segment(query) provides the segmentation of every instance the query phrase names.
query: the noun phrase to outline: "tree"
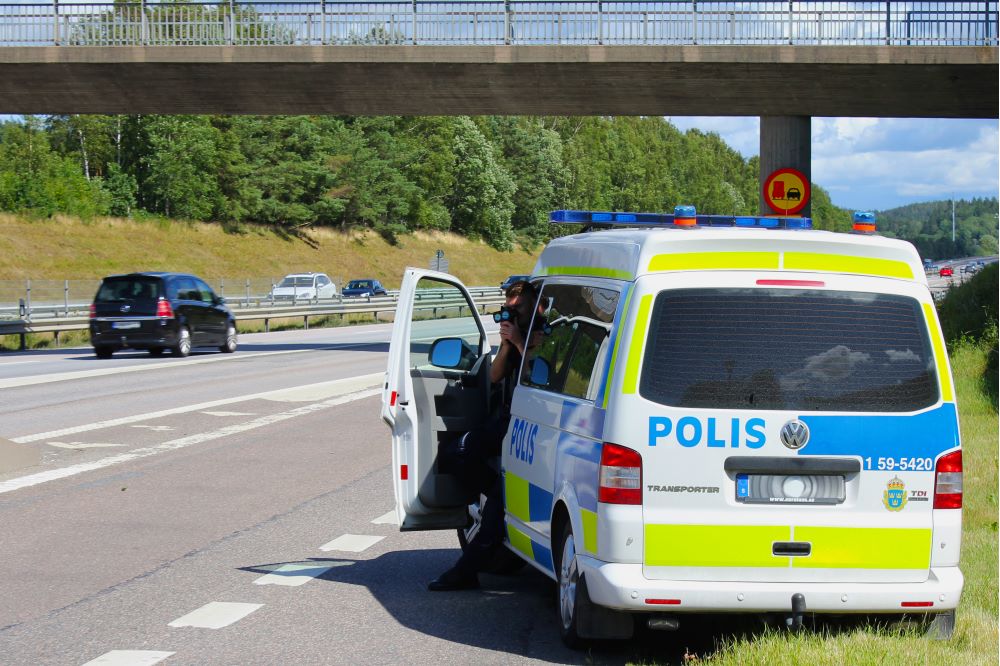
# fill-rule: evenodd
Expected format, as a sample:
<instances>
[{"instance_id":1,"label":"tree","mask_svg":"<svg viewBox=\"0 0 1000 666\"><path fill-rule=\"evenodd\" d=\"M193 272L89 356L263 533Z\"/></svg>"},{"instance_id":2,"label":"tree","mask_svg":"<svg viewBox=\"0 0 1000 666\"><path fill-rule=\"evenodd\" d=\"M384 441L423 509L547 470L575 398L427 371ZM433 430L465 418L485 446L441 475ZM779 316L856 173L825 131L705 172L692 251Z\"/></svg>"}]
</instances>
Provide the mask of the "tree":
<instances>
[{"instance_id":1,"label":"tree","mask_svg":"<svg viewBox=\"0 0 1000 666\"><path fill-rule=\"evenodd\" d=\"M514 207L513 198L516 188L511 176L499 161L492 146L472 120L462 116L457 122L453 149L456 158L455 187L449 202L454 228L467 235L483 239L492 246L500 250L509 251L513 249L514 234L511 219Z\"/></svg>"}]
</instances>

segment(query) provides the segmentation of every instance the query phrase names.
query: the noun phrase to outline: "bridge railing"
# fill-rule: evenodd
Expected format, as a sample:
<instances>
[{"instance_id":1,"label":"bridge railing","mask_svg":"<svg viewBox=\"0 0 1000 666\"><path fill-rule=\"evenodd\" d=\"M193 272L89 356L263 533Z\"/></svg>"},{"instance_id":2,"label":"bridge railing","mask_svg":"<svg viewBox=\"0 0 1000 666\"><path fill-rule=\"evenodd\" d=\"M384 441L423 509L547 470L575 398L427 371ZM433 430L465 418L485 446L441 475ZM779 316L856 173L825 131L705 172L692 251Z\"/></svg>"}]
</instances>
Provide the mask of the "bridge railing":
<instances>
[{"instance_id":1,"label":"bridge railing","mask_svg":"<svg viewBox=\"0 0 1000 666\"><path fill-rule=\"evenodd\" d=\"M98 3L55 0L49 2L0 4L0 46L84 46L353 45L558 45L562 44L651 45L844 45L997 46L997 0L977 0L966 2L901 1L855 2L820 0L747 1L679 0L636 2L557 0L430 0L350 2L314 0L310 2L261 2L231 1L196 3L143 0Z\"/></svg>"}]
</instances>

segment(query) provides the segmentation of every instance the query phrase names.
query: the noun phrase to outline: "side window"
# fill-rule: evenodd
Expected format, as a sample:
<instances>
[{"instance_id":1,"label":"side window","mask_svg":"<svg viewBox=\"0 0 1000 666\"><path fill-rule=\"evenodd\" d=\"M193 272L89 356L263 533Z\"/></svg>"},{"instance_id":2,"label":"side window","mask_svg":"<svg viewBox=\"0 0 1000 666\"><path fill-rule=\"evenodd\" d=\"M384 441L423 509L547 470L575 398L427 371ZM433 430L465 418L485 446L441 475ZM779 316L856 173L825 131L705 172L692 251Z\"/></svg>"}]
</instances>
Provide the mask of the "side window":
<instances>
[{"instance_id":1,"label":"side window","mask_svg":"<svg viewBox=\"0 0 1000 666\"><path fill-rule=\"evenodd\" d=\"M319 287L323 287L329 284L330 280L324 275L322 275L317 277L317 283Z\"/></svg>"},{"instance_id":2,"label":"side window","mask_svg":"<svg viewBox=\"0 0 1000 666\"><path fill-rule=\"evenodd\" d=\"M410 334L410 367L428 369L432 367L429 358L431 347L436 340L447 338L461 339L460 364L456 369L465 370L470 369L479 356L480 345L483 335L472 312L473 307L459 287L450 283L424 277L419 282L415 293Z\"/></svg>"},{"instance_id":3,"label":"side window","mask_svg":"<svg viewBox=\"0 0 1000 666\"><path fill-rule=\"evenodd\" d=\"M543 316L536 316L530 336L533 347L523 371L522 384L574 397L593 400L596 395L600 378L596 377L603 366L603 360L607 354L611 328L620 293L614 290L588 286L549 284L542 291Z\"/></svg>"},{"instance_id":4,"label":"side window","mask_svg":"<svg viewBox=\"0 0 1000 666\"><path fill-rule=\"evenodd\" d=\"M206 283L199 279L195 279L195 284L199 294L198 300L208 303L214 303L215 299L215 295L213 291Z\"/></svg>"},{"instance_id":5,"label":"side window","mask_svg":"<svg viewBox=\"0 0 1000 666\"><path fill-rule=\"evenodd\" d=\"M200 300L200 295L193 279L191 278L178 278L176 282L177 296L178 300Z\"/></svg>"}]
</instances>

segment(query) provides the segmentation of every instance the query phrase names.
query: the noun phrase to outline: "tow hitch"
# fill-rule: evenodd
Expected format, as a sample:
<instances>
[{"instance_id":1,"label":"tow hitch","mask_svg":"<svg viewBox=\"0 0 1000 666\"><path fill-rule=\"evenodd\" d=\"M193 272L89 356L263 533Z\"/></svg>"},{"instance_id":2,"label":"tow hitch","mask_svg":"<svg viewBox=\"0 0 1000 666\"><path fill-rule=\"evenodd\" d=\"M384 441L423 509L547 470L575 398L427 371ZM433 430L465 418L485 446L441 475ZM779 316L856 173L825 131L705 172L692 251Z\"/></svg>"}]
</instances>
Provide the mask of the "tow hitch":
<instances>
[{"instance_id":1,"label":"tow hitch","mask_svg":"<svg viewBox=\"0 0 1000 666\"><path fill-rule=\"evenodd\" d=\"M786 618L786 625L790 630L795 631L801 630L803 626L803 616L806 610L806 603L804 595L800 593L795 593L791 599L791 615Z\"/></svg>"}]
</instances>

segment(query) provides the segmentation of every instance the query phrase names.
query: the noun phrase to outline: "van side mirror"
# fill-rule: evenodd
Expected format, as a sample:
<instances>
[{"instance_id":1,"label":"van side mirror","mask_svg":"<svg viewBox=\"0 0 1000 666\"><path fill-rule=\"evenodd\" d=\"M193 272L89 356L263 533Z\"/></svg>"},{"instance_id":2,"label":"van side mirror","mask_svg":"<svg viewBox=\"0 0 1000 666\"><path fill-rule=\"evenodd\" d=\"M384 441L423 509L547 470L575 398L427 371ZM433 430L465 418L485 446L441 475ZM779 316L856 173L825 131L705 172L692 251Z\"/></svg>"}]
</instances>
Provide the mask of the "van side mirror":
<instances>
[{"instance_id":1,"label":"van side mirror","mask_svg":"<svg viewBox=\"0 0 1000 666\"><path fill-rule=\"evenodd\" d=\"M548 362L543 358L537 357L531 361L531 372L529 380L530 384L540 387L544 387L548 386L549 380L549 375L550 367Z\"/></svg>"},{"instance_id":2,"label":"van side mirror","mask_svg":"<svg viewBox=\"0 0 1000 666\"><path fill-rule=\"evenodd\" d=\"M443 338L435 340L431 347L429 357L430 363L435 366L443 368L452 369L458 368L463 365L464 358L467 345L461 338Z\"/></svg>"}]
</instances>

